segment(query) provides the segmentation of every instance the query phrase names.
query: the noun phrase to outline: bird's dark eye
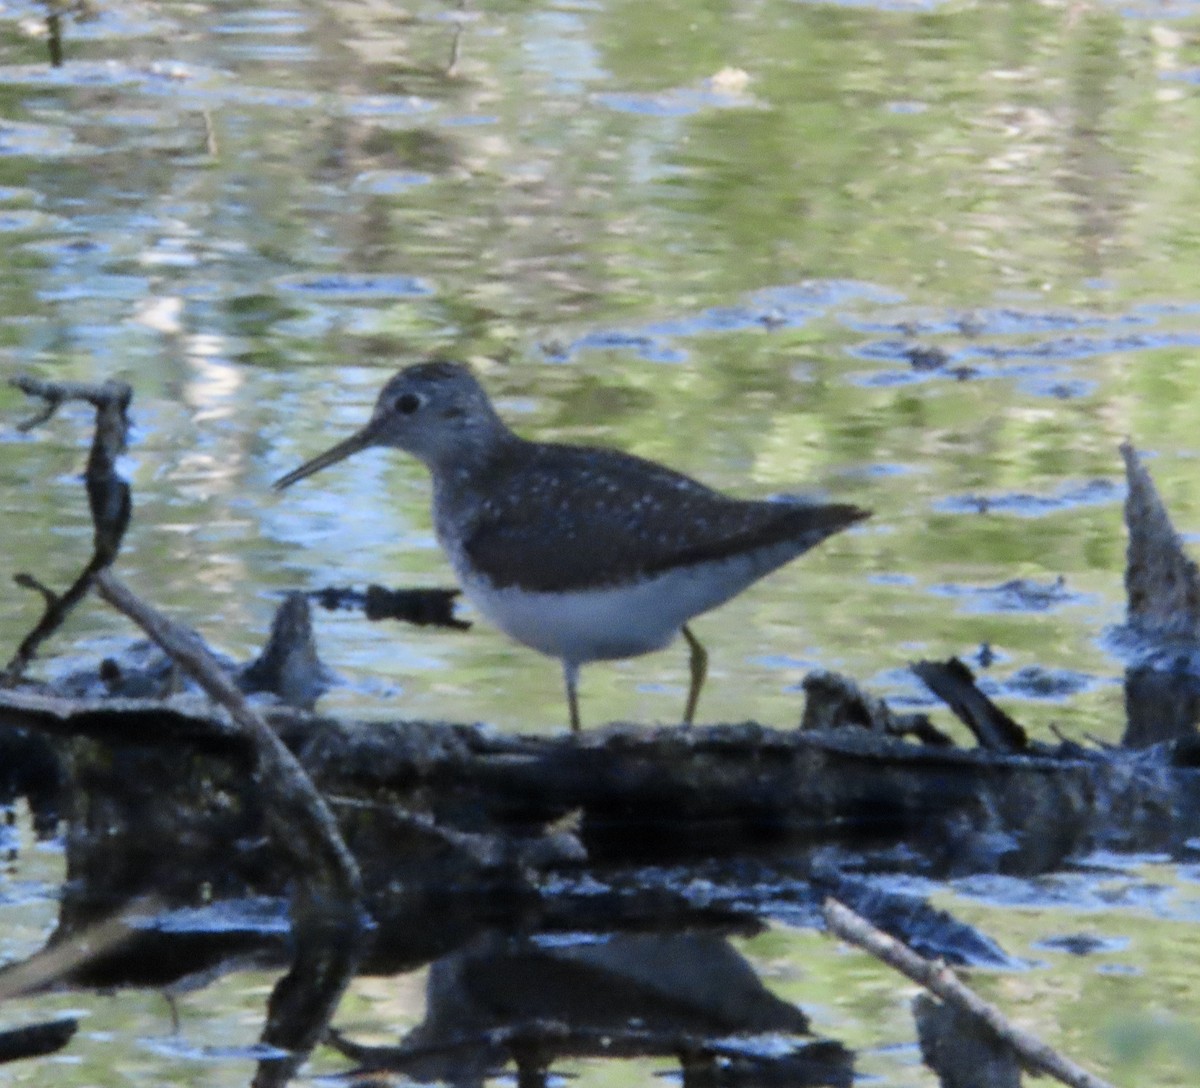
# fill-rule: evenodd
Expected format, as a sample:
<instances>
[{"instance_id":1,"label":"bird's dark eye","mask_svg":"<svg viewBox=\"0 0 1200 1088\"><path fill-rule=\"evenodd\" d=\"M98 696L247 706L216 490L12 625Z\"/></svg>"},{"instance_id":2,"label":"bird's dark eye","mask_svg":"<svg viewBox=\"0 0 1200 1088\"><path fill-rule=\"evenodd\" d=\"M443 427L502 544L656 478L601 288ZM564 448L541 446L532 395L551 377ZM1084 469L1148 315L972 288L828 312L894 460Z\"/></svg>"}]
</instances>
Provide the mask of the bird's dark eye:
<instances>
[{"instance_id":1,"label":"bird's dark eye","mask_svg":"<svg viewBox=\"0 0 1200 1088\"><path fill-rule=\"evenodd\" d=\"M398 413L408 415L414 413L420 406L422 402L419 396L411 392L407 392L398 396L394 403L394 408Z\"/></svg>"}]
</instances>

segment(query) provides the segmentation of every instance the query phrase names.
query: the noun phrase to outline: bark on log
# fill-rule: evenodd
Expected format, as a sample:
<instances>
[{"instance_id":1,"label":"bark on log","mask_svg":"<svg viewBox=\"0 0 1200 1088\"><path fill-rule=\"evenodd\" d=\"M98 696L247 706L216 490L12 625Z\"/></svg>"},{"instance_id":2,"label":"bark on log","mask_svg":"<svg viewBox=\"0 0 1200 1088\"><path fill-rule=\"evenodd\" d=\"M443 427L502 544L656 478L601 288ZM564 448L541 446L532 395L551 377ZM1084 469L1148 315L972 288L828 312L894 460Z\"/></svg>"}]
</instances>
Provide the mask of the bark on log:
<instances>
[{"instance_id":1,"label":"bark on log","mask_svg":"<svg viewBox=\"0 0 1200 1088\"><path fill-rule=\"evenodd\" d=\"M919 746L859 730L784 732L753 725L651 730L623 726L587 731L580 738L505 736L467 726L421 722L351 723L278 708L265 716L324 794L387 800L466 833L532 832L576 810L588 849L612 856L635 830L641 848L679 856L693 846L708 850L786 835L797 841L899 842L925 854L934 871L1042 872L1072 855L1100 846L1178 853L1200 830L1200 779L1192 744L1187 740L1138 751L1085 749L1072 745L1018 754ZM165 703L148 700L66 702L18 692L0 692L0 723L57 733L88 735L103 742L171 746L183 743L245 762L248 748L225 721L186 699Z\"/></svg>"}]
</instances>

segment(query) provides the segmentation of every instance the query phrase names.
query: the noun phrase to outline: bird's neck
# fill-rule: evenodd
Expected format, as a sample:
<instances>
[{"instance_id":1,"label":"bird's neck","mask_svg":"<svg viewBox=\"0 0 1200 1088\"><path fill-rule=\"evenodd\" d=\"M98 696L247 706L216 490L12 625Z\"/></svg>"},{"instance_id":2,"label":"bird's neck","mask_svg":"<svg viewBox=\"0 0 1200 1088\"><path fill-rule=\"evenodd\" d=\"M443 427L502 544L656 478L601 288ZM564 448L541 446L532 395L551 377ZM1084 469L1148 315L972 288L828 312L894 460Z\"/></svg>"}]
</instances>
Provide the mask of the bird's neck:
<instances>
[{"instance_id":1,"label":"bird's neck","mask_svg":"<svg viewBox=\"0 0 1200 1088\"><path fill-rule=\"evenodd\" d=\"M506 482L525 460L533 444L515 434L497 419L497 426L485 435L477 432L472 434L472 441L458 442L441 457L430 459L426 462L433 480L435 513L439 519L461 520L487 500L488 496L505 487Z\"/></svg>"},{"instance_id":2,"label":"bird's neck","mask_svg":"<svg viewBox=\"0 0 1200 1088\"><path fill-rule=\"evenodd\" d=\"M446 419L445 426L424 434L420 440L403 447L424 462L436 482L465 481L485 472L491 463L521 441L489 406L484 404L456 419Z\"/></svg>"}]
</instances>

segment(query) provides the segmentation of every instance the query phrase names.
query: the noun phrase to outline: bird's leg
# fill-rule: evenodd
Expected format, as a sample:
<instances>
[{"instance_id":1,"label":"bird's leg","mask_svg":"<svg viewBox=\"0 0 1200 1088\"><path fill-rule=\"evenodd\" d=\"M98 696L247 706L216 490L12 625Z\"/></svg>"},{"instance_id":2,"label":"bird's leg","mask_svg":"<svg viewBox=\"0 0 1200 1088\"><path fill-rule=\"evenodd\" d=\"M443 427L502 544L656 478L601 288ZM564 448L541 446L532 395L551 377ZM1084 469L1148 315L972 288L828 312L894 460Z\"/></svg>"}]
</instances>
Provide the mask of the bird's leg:
<instances>
[{"instance_id":1,"label":"bird's leg","mask_svg":"<svg viewBox=\"0 0 1200 1088\"><path fill-rule=\"evenodd\" d=\"M579 672L579 667L578 663L563 660L563 671L570 717L570 722L572 733L580 733L581 726L578 703L577 684Z\"/></svg>"},{"instance_id":2,"label":"bird's leg","mask_svg":"<svg viewBox=\"0 0 1200 1088\"><path fill-rule=\"evenodd\" d=\"M683 720L684 725L690 726L693 722L700 692L707 674L708 660L708 652L685 623L680 630L689 644L689 663L691 679Z\"/></svg>"}]
</instances>

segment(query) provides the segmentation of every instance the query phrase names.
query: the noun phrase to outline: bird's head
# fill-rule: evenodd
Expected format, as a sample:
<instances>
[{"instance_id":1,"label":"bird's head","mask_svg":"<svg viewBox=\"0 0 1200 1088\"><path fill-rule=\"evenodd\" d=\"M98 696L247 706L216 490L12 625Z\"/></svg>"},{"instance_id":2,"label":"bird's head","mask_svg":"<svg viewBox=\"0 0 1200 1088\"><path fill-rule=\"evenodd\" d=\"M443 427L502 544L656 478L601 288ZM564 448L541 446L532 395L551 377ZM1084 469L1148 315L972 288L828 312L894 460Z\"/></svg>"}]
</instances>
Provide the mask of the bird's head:
<instances>
[{"instance_id":1,"label":"bird's head","mask_svg":"<svg viewBox=\"0 0 1200 1088\"><path fill-rule=\"evenodd\" d=\"M396 447L413 455L435 470L453 467L490 448L497 438L508 433L475 375L464 365L435 359L410 366L393 376L382 388L370 419L359 431L276 481L273 488L281 490L362 450L376 446Z\"/></svg>"}]
</instances>

